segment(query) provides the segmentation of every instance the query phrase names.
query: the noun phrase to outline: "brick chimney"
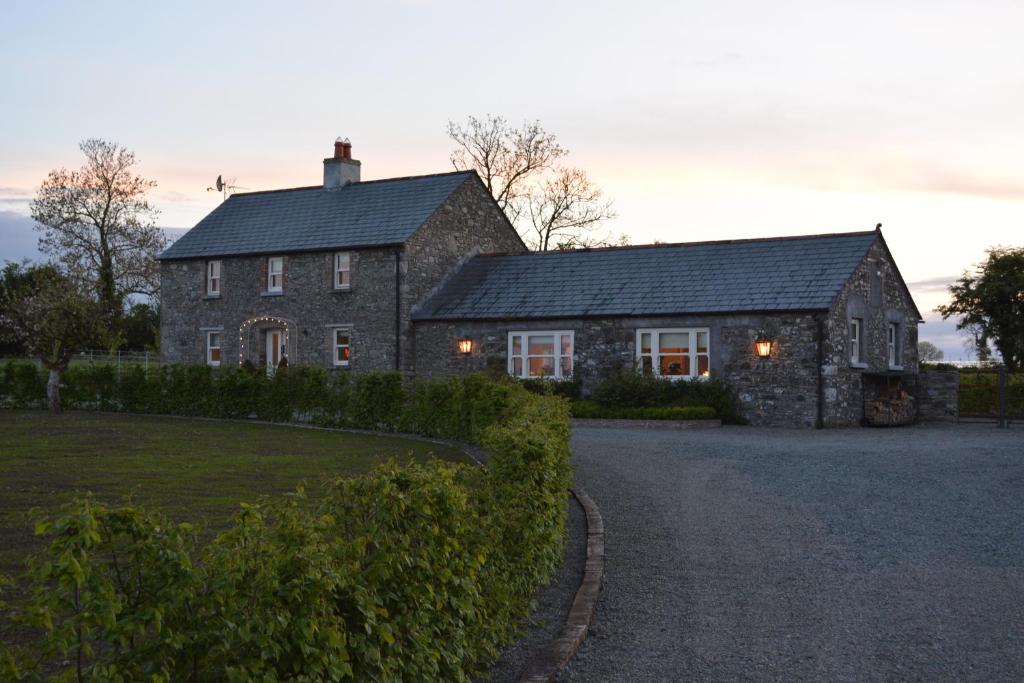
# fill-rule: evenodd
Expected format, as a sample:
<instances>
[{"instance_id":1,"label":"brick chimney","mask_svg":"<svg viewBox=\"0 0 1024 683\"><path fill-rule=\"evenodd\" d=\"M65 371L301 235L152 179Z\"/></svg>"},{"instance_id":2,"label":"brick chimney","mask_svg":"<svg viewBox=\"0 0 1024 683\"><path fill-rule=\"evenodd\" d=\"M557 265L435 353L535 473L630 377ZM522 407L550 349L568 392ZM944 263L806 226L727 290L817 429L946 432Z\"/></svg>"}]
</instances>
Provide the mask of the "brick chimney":
<instances>
[{"instance_id":1,"label":"brick chimney","mask_svg":"<svg viewBox=\"0 0 1024 683\"><path fill-rule=\"evenodd\" d=\"M334 189L343 187L348 184L360 181L360 161L351 158L352 146L350 140L338 137L334 144L334 157L324 159L323 185L325 189Z\"/></svg>"}]
</instances>

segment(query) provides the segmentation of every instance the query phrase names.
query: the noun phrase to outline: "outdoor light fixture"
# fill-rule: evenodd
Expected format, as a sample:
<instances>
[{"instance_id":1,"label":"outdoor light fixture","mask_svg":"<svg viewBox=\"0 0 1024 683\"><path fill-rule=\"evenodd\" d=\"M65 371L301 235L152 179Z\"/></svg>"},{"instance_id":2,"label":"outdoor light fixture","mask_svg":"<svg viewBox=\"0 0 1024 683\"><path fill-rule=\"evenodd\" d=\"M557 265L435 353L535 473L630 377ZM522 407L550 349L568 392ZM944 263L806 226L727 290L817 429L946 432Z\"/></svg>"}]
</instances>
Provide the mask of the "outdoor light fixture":
<instances>
[{"instance_id":1,"label":"outdoor light fixture","mask_svg":"<svg viewBox=\"0 0 1024 683\"><path fill-rule=\"evenodd\" d=\"M473 347L473 340L467 337L457 339L457 347L460 354L467 355L471 354Z\"/></svg>"},{"instance_id":2,"label":"outdoor light fixture","mask_svg":"<svg viewBox=\"0 0 1024 683\"><path fill-rule=\"evenodd\" d=\"M773 340L762 334L754 342L755 353L761 358L768 358L771 356L772 350L774 344Z\"/></svg>"}]
</instances>

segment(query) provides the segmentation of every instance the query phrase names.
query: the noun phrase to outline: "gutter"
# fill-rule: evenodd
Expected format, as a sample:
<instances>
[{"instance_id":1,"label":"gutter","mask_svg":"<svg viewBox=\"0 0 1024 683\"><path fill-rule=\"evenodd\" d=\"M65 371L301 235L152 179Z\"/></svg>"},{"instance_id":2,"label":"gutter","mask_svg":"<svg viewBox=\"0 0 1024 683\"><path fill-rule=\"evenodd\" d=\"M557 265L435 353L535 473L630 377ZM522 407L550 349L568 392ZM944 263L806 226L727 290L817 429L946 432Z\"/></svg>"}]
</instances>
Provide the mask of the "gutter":
<instances>
[{"instance_id":1,"label":"gutter","mask_svg":"<svg viewBox=\"0 0 1024 683\"><path fill-rule=\"evenodd\" d=\"M823 372L824 350L824 319L820 315L817 319L817 402L816 429L822 429L824 425L824 379Z\"/></svg>"},{"instance_id":2,"label":"gutter","mask_svg":"<svg viewBox=\"0 0 1024 683\"><path fill-rule=\"evenodd\" d=\"M395 370L400 372L401 368L401 300L400 277L400 263L401 249L395 249L395 309L394 331L395 335Z\"/></svg>"}]
</instances>

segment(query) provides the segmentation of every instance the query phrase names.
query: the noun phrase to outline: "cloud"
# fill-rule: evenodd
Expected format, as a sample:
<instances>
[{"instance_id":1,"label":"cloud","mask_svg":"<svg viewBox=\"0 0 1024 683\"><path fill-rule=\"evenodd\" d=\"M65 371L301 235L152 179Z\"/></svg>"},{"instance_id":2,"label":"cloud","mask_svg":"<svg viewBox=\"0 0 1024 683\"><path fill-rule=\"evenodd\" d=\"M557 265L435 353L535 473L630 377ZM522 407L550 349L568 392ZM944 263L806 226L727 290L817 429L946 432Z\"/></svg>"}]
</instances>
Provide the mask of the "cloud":
<instances>
[{"instance_id":1,"label":"cloud","mask_svg":"<svg viewBox=\"0 0 1024 683\"><path fill-rule=\"evenodd\" d=\"M908 288L914 291L925 293L930 292L941 292L945 293L949 286L955 282L959 276L949 275L920 280L907 283Z\"/></svg>"},{"instance_id":2,"label":"cloud","mask_svg":"<svg viewBox=\"0 0 1024 683\"><path fill-rule=\"evenodd\" d=\"M735 65L743 62L744 58L741 54L734 52L727 52L711 58L691 61L689 66L699 68L712 68Z\"/></svg>"},{"instance_id":3,"label":"cloud","mask_svg":"<svg viewBox=\"0 0 1024 683\"><path fill-rule=\"evenodd\" d=\"M1007 178L987 176L936 166L933 162L922 162L918 168L907 168L902 171L897 171L897 179L900 185L912 190L942 193L967 195L1006 200L1024 200L1024 178Z\"/></svg>"},{"instance_id":4,"label":"cloud","mask_svg":"<svg viewBox=\"0 0 1024 683\"><path fill-rule=\"evenodd\" d=\"M42 257L37 248L37 235L34 229L34 222L25 215L11 211L0 210L0 262L9 260L18 261L27 258L35 260Z\"/></svg>"}]
</instances>

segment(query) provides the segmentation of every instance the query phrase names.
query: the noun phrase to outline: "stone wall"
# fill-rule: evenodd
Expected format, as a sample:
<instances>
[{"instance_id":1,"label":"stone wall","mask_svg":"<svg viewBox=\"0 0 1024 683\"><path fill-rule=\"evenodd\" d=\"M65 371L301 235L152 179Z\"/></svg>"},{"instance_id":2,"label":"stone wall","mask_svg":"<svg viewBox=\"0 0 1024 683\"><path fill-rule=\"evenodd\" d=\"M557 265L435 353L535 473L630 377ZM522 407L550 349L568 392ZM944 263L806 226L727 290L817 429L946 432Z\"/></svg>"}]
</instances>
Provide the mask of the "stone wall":
<instances>
[{"instance_id":1,"label":"stone wall","mask_svg":"<svg viewBox=\"0 0 1024 683\"><path fill-rule=\"evenodd\" d=\"M709 331L710 369L736 390L743 413L755 425L814 427L817 414L817 318L808 314L763 315L682 316L647 318L564 319L541 321L470 321L460 322L424 321L415 323L415 365L418 375L428 377L479 371L507 372L507 333L521 330L574 331L574 372L580 380L583 392L588 393L611 372L618 368L634 369L635 365L636 330L642 328L707 327ZM769 331L778 340L771 358L759 359L754 352L753 342L762 330ZM475 342L471 356L461 356L456 349L456 340L467 336Z\"/></svg>"},{"instance_id":2,"label":"stone wall","mask_svg":"<svg viewBox=\"0 0 1024 683\"><path fill-rule=\"evenodd\" d=\"M349 370L386 370L395 368L395 255L392 249L351 250L352 287L348 290L333 290L333 252L285 255L285 276L282 294L266 293L266 256L222 258L221 296L206 297L205 260L174 260L161 262L161 356L166 363L205 364L205 330L220 328L222 332L222 365L239 363L239 331L245 321L272 315L283 322L255 322L253 333L244 335L245 357L257 365L265 363L265 330L272 327L288 328L290 361L332 368L332 326L350 326L352 355Z\"/></svg>"},{"instance_id":3,"label":"stone wall","mask_svg":"<svg viewBox=\"0 0 1024 683\"><path fill-rule=\"evenodd\" d=\"M918 372L917 344L918 340L917 317L912 300L901 282L896 266L881 240L876 240L864 260L849 279L829 312L826 320L825 357L822 369L824 377L824 423L829 426L857 425L863 416L863 396L862 377L864 373L886 373L894 370L889 367L887 332L889 322L899 323L901 364L895 371L906 374L908 386L916 384L915 376ZM850 361L850 318L863 319L861 363L854 365Z\"/></svg>"},{"instance_id":4,"label":"stone wall","mask_svg":"<svg viewBox=\"0 0 1024 683\"><path fill-rule=\"evenodd\" d=\"M470 178L451 194L448 199L416 232L406 243L406 253L402 307L403 327L403 370L413 371L416 339L409 324L411 312L431 294L471 256L481 253L517 253L527 250L521 239L481 182L475 178Z\"/></svg>"},{"instance_id":5,"label":"stone wall","mask_svg":"<svg viewBox=\"0 0 1024 683\"><path fill-rule=\"evenodd\" d=\"M926 370L919 373L918 414L919 419L923 421L954 421L958 418L959 404L959 372L955 370Z\"/></svg>"}]
</instances>

